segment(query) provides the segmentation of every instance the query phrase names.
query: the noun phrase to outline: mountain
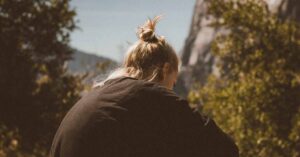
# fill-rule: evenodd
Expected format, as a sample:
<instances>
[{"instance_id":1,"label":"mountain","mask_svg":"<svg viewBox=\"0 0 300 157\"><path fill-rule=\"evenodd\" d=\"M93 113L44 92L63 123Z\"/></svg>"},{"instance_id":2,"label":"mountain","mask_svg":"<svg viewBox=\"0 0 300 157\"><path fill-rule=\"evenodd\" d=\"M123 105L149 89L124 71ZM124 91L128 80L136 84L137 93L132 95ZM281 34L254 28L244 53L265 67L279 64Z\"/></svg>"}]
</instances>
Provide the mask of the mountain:
<instances>
[{"instance_id":1,"label":"mountain","mask_svg":"<svg viewBox=\"0 0 300 157\"><path fill-rule=\"evenodd\" d=\"M195 6L189 33L184 45L183 49L181 53L182 64L182 68L181 72L179 76L180 84L180 91L184 91L183 92L184 97L195 82L202 84L205 84L207 77L212 73L219 73L215 65L216 58L211 54L210 49L211 42L212 42L218 33L226 32L226 30L213 28L207 25L212 21L213 17L209 16L207 13L207 6L210 0L196 0ZM283 19L293 19L300 22L300 0L265 0L271 11L275 12Z\"/></svg>"},{"instance_id":2,"label":"mountain","mask_svg":"<svg viewBox=\"0 0 300 157\"><path fill-rule=\"evenodd\" d=\"M67 63L68 71L74 74L80 74L88 72L91 72L95 70L96 70L98 64L109 62L110 64L109 69L112 69L118 65L119 64L115 61L105 57L100 56L93 54L85 53L85 52L74 49L73 55L71 60Z\"/></svg>"}]
</instances>

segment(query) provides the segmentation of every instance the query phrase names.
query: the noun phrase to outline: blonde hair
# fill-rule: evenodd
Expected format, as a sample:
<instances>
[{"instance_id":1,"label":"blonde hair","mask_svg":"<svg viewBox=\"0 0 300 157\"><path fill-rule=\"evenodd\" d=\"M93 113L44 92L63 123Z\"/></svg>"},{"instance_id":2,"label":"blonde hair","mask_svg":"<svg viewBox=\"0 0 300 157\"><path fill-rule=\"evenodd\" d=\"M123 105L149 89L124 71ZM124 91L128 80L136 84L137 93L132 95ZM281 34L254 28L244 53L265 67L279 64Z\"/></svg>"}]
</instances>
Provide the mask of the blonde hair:
<instances>
[{"instance_id":1,"label":"blonde hair","mask_svg":"<svg viewBox=\"0 0 300 157\"><path fill-rule=\"evenodd\" d=\"M161 16L157 16L152 19L148 19L145 24L138 28L137 35L139 40L129 48L126 54L122 67L116 70L105 80L100 83L96 84L94 87L103 85L105 81L114 78L121 76L127 76L143 80L157 82L163 80L163 67L165 63L169 63L170 67L170 71L178 71L179 61L178 57L170 44L168 44L163 36L157 36L155 33L155 27L158 21L160 20Z\"/></svg>"}]
</instances>

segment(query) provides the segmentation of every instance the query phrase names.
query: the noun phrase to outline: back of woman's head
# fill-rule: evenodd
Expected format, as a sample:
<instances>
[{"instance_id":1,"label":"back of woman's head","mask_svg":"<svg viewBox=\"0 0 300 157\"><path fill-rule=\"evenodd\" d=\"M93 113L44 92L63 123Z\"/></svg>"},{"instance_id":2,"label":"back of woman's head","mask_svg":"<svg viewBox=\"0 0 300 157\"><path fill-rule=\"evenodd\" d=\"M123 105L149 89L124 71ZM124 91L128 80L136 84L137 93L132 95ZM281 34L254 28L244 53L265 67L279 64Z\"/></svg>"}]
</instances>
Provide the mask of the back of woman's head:
<instances>
[{"instance_id":1,"label":"back of woman's head","mask_svg":"<svg viewBox=\"0 0 300 157\"><path fill-rule=\"evenodd\" d=\"M178 67L179 61L177 56L175 52L171 46L166 42L165 38L161 36L157 36L155 33L155 27L157 23L161 16L156 16L153 20L150 19L142 26L138 28L137 35L139 39L135 44L130 47L125 57L124 64L125 71L128 75L132 77L149 81L161 81L163 78L163 68L166 62L170 65L170 71L178 71Z\"/></svg>"},{"instance_id":2,"label":"back of woman's head","mask_svg":"<svg viewBox=\"0 0 300 157\"><path fill-rule=\"evenodd\" d=\"M145 24L138 28L137 35L139 40L129 48L126 54L122 67L117 70L110 75L106 80L110 79L124 75L143 80L149 81L158 82L163 80L164 72L163 70L166 63L169 65L169 72L178 71L179 60L173 48L168 44L163 36L157 36L155 33L155 27L157 23L161 16L156 16L155 18L147 20ZM104 81L95 85L95 87L101 85L106 81Z\"/></svg>"}]
</instances>

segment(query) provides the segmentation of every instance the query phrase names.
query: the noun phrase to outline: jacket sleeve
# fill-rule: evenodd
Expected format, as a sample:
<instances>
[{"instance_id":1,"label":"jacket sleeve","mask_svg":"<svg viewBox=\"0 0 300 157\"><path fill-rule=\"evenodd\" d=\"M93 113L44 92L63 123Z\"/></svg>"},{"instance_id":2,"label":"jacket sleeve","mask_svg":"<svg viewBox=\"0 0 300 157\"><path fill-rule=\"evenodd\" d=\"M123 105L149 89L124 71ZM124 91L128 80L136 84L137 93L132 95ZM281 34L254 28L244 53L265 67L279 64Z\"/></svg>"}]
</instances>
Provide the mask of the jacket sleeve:
<instances>
[{"instance_id":1,"label":"jacket sleeve","mask_svg":"<svg viewBox=\"0 0 300 157\"><path fill-rule=\"evenodd\" d=\"M174 138L179 140L175 142L182 142L181 147L192 156L196 156L219 157L238 157L239 155L238 148L232 139L217 126L215 122L211 119L204 116L196 110L192 110L189 106L187 101L178 97L176 94L170 91L166 91L163 95L166 97L165 102L169 108L169 114L171 117L170 124L174 130Z\"/></svg>"}]
</instances>

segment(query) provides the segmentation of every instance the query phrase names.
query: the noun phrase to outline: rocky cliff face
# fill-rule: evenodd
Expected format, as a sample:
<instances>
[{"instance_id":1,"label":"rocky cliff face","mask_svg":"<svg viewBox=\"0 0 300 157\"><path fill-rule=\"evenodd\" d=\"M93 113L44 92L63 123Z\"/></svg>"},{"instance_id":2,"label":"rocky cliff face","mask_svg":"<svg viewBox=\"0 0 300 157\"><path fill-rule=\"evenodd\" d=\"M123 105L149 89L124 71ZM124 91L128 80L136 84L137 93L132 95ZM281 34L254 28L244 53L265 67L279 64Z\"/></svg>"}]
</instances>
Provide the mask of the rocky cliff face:
<instances>
[{"instance_id":1,"label":"rocky cliff face","mask_svg":"<svg viewBox=\"0 0 300 157\"><path fill-rule=\"evenodd\" d=\"M210 52L210 44L217 34L227 30L216 29L208 26L211 21L213 17L207 16L207 4L209 0L197 0L195 5L194 10L192 21L189 34L186 40L181 54L182 64L182 69L179 78L179 84L176 89L182 92L177 92L186 97L187 92L191 87L193 83L197 82L203 84L204 84L206 80L208 75L212 73L217 73L215 66L215 59ZM284 19L292 18L300 22L300 0L266 0L267 3L271 11L278 13L278 16Z\"/></svg>"}]
</instances>

